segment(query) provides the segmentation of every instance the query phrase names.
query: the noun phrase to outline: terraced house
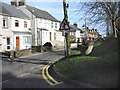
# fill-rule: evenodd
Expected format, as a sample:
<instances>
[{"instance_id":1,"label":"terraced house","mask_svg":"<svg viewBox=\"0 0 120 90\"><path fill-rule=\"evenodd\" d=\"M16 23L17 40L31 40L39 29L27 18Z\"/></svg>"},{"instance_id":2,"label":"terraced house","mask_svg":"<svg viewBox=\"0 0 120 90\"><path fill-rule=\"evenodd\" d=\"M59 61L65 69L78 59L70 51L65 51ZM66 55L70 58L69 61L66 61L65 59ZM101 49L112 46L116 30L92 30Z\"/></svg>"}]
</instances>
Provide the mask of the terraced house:
<instances>
[{"instance_id":1,"label":"terraced house","mask_svg":"<svg viewBox=\"0 0 120 90\"><path fill-rule=\"evenodd\" d=\"M82 31L83 29L84 34L83 32L84 36L83 34L84 38L86 38L88 40L92 39L96 39L100 37L101 36L97 30L98 29L90 29L87 27L83 26Z\"/></svg>"},{"instance_id":2,"label":"terraced house","mask_svg":"<svg viewBox=\"0 0 120 90\"><path fill-rule=\"evenodd\" d=\"M0 8L2 8L2 12L0 12L0 22L1 20L0 27L0 38L1 36L0 40L1 38L0 43L1 44L0 47L2 52L6 51L15 50L22 50L31 48L31 34L30 30L29 30L31 26L30 25L30 21L29 17L25 14L19 9L14 6L1 2L0 3Z\"/></svg>"},{"instance_id":3,"label":"terraced house","mask_svg":"<svg viewBox=\"0 0 120 90\"><path fill-rule=\"evenodd\" d=\"M37 46L41 46L48 42L50 42L52 45L57 47L58 45L60 48L60 45L63 46L64 38L64 36L62 36L62 32L60 30L59 32L60 21L58 20L49 13L47 11L41 10L35 7L27 5L26 4L24 1L24 0L21 1L25 3L24 4L19 6L19 4L17 7L21 10L28 16L29 16L30 19L31 17L31 24L32 28L31 26L32 38L32 46L37 47ZM17 6L14 4L16 3L11 2L13 3L11 4Z\"/></svg>"}]
</instances>

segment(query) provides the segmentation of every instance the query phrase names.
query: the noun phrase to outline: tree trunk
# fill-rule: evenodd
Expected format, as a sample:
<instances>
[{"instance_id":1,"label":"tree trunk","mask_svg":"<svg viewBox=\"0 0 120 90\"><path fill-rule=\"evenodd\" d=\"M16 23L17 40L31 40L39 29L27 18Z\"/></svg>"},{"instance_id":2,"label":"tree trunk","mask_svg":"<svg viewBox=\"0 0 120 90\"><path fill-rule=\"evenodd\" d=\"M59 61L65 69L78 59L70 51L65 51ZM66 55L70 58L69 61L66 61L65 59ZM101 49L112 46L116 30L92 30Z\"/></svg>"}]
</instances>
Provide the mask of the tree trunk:
<instances>
[{"instance_id":1,"label":"tree trunk","mask_svg":"<svg viewBox=\"0 0 120 90\"><path fill-rule=\"evenodd\" d=\"M112 24L113 32L115 36L116 39L117 37L116 25L115 20L112 19Z\"/></svg>"},{"instance_id":2,"label":"tree trunk","mask_svg":"<svg viewBox=\"0 0 120 90\"><path fill-rule=\"evenodd\" d=\"M109 36L109 24L107 22L107 28L106 33L107 31L107 36Z\"/></svg>"}]
</instances>

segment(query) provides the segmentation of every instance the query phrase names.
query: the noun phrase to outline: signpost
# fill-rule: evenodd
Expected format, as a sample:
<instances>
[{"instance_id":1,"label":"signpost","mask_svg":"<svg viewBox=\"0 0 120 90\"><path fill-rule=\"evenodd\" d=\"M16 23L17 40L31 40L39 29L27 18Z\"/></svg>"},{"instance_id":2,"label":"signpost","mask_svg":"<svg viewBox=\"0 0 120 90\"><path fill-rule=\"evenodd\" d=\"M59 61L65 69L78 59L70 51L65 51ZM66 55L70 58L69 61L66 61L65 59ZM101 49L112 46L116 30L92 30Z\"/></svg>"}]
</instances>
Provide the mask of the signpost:
<instances>
[{"instance_id":1,"label":"signpost","mask_svg":"<svg viewBox=\"0 0 120 90\"><path fill-rule=\"evenodd\" d=\"M65 45L64 44L65 50L65 58L70 55L70 49L69 36L70 36L69 32L65 32L69 30L70 30L68 19L67 11L68 5L67 3L66 5L66 0L63 0L63 6L64 14L64 18L60 25L60 30L62 30L64 32L65 36L65 41L64 39Z\"/></svg>"},{"instance_id":2,"label":"signpost","mask_svg":"<svg viewBox=\"0 0 120 90\"><path fill-rule=\"evenodd\" d=\"M70 28L69 24L65 18L64 18L60 25L60 29L58 30L70 30Z\"/></svg>"},{"instance_id":3,"label":"signpost","mask_svg":"<svg viewBox=\"0 0 120 90\"><path fill-rule=\"evenodd\" d=\"M67 31L71 29L70 28L69 24L65 18L64 18L60 25L60 29L58 30L63 31L65 37L64 40L64 47L65 57L66 57L68 53L67 50L67 42L66 38L67 40L66 35Z\"/></svg>"}]
</instances>

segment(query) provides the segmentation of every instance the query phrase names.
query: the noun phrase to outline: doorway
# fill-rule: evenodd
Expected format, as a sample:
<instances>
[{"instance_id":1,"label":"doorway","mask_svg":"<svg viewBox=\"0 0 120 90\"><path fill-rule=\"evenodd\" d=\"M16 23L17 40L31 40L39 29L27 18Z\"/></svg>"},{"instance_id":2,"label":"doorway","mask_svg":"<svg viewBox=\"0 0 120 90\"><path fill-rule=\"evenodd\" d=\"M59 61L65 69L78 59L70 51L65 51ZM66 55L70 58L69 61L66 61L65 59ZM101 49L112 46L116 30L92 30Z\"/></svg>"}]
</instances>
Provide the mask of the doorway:
<instances>
[{"instance_id":1,"label":"doorway","mask_svg":"<svg viewBox=\"0 0 120 90\"><path fill-rule=\"evenodd\" d=\"M16 37L16 50L20 50L20 37Z\"/></svg>"}]
</instances>

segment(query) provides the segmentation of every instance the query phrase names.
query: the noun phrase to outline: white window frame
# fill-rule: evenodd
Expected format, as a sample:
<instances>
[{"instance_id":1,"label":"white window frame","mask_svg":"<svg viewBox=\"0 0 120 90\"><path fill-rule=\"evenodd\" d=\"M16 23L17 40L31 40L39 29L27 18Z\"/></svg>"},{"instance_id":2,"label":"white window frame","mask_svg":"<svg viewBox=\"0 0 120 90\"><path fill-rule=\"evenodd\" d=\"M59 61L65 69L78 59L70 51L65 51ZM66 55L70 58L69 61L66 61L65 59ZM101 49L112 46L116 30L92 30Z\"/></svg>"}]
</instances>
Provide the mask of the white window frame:
<instances>
[{"instance_id":1,"label":"white window frame","mask_svg":"<svg viewBox=\"0 0 120 90\"><path fill-rule=\"evenodd\" d=\"M31 37L29 36L23 36L23 44L31 44Z\"/></svg>"},{"instance_id":2,"label":"white window frame","mask_svg":"<svg viewBox=\"0 0 120 90\"><path fill-rule=\"evenodd\" d=\"M19 27L19 20L15 20L15 26L15 27ZM16 25L18 22L18 26L16 26Z\"/></svg>"},{"instance_id":3,"label":"white window frame","mask_svg":"<svg viewBox=\"0 0 120 90\"><path fill-rule=\"evenodd\" d=\"M11 44L10 37L7 37L6 40L6 50L9 51L11 49L10 44ZM8 40L9 38L9 42L8 44ZM7 48L10 47L9 49Z\"/></svg>"},{"instance_id":4,"label":"white window frame","mask_svg":"<svg viewBox=\"0 0 120 90\"><path fill-rule=\"evenodd\" d=\"M28 26L27 21L24 21L24 28L27 28Z\"/></svg>"},{"instance_id":5,"label":"white window frame","mask_svg":"<svg viewBox=\"0 0 120 90\"><path fill-rule=\"evenodd\" d=\"M57 22L55 22L55 28L57 28Z\"/></svg>"},{"instance_id":6,"label":"white window frame","mask_svg":"<svg viewBox=\"0 0 120 90\"><path fill-rule=\"evenodd\" d=\"M55 27L54 26L53 22L51 22L51 28Z\"/></svg>"},{"instance_id":7,"label":"white window frame","mask_svg":"<svg viewBox=\"0 0 120 90\"><path fill-rule=\"evenodd\" d=\"M5 17L2 19L2 26L3 28L8 28L8 18ZM5 20L5 23L4 23L4 20ZM6 24L4 25L4 24Z\"/></svg>"}]
</instances>

